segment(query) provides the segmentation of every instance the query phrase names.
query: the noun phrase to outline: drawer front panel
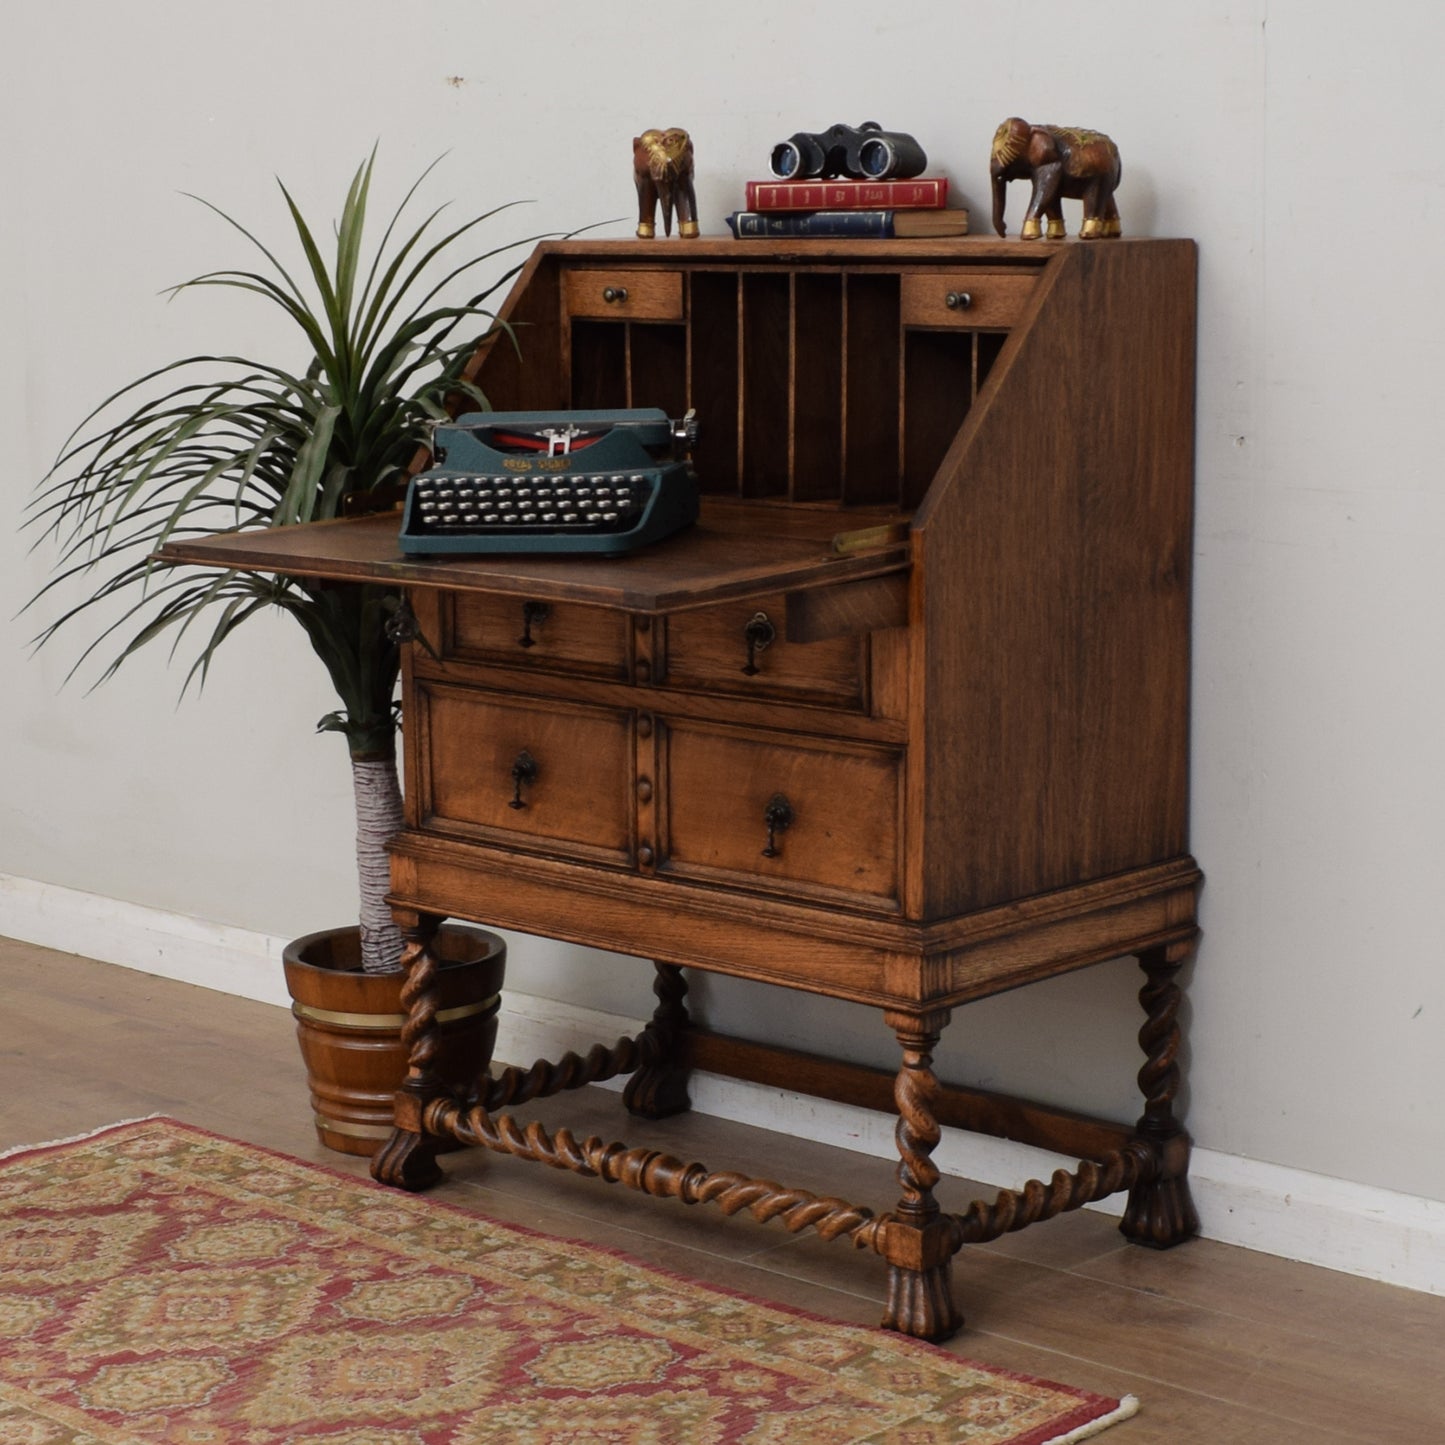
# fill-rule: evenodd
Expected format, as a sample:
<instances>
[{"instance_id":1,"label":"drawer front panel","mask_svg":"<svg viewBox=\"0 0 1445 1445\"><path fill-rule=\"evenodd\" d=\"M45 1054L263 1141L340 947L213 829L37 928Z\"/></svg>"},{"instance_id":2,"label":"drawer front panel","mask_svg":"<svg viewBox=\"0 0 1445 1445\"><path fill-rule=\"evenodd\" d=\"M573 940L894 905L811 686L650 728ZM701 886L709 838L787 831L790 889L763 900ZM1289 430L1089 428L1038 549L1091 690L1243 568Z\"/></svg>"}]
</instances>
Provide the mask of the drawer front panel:
<instances>
[{"instance_id":1,"label":"drawer front panel","mask_svg":"<svg viewBox=\"0 0 1445 1445\"><path fill-rule=\"evenodd\" d=\"M565 274L565 303L568 316L596 319L620 319L680 321L684 315L681 271L655 272L632 270L587 270L573 269Z\"/></svg>"},{"instance_id":2,"label":"drawer front panel","mask_svg":"<svg viewBox=\"0 0 1445 1445\"><path fill-rule=\"evenodd\" d=\"M854 635L807 643L789 643L785 638L785 602L780 595L674 614L666 622L665 683L673 687L732 692L746 696L790 698L861 709L866 707L866 643ZM761 638L772 638L749 651L748 629L760 615Z\"/></svg>"},{"instance_id":3,"label":"drawer front panel","mask_svg":"<svg viewBox=\"0 0 1445 1445\"><path fill-rule=\"evenodd\" d=\"M631 712L515 697L466 688L421 684L417 690L422 707L421 735L425 740L422 810L423 826L478 835L492 841L619 863L632 858L632 781L634 750Z\"/></svg>"},{"instance_id":4,"label":"drawer front panel","mask_svg":"<svg viewBox=\"0 0 1445 1445\"><path fill-rule=\"evenodd\" d=\"M478 594L453 594L447 654L456 658L564 671L621 680L629 679L629 624L626 614L606 608L529 601L513 597Z\"/></svg>"},{"instance_id":5,"label":"drawer front panel","mask_svg":"<svg viewBox=\"0 0 1445 1445\"><path fill-rule=\"evenodd\" d=\"M742 730L675 720L667 724L664 737L664 806L661 871L735 886L827 898L868 906L894 908L899 896L901 750Z\"/></svg>"},{"instance_id":6,"label":"drawer front panel","mask_svg":"<svg viewBox=\"0 0 1445 1445\"><path fill-rule=\"evenodd\" d=\"M974 329L1006 328L1016 324L1035 285L1035 276L1026 273L967 270L954 273L940 272L905 274L901 279L902 322L905 327L956 327Z\"/></svg>"}]
</instances>

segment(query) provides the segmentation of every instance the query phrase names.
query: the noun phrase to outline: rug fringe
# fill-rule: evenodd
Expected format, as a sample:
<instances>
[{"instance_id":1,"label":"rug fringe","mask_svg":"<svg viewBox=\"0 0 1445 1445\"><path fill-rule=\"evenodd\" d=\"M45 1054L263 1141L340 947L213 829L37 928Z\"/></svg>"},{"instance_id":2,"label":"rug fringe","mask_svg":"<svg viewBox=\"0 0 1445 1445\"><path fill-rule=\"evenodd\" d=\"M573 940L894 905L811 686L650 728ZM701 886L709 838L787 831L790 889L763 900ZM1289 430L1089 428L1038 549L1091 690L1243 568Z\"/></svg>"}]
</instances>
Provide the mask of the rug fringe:
<instances>
[{"instance_id":1,"label":"rug fringe","mask_svg":"<svg viewBox=\"0 0 1445 1445\"><path fill-rule=\"evenodd\" d=\"M22 1154L90 1140L113 1130L134 1124L169 1118L163 1114L158 1113L113 1122L71 1136L54 1139L38 1143L23 1144L0 1150L0 1161Z\"/></svg>"},{"instance_id":2,"label":"rug fringe","mask_svg":"<svg viewBox=\"0 0 1445 1445\"><path fill-rule=\"evenodd\" d=\"M1043 1445L1072 1445L1099 1434L1114 1424L1133 1416L1139 1411L1140 1402L1135 1395L1126 1395L1120 1399L1118 1408L1107 1415L1100 1417L1065 1434L1051 1438Z\"/></svg>"}]
</instances>

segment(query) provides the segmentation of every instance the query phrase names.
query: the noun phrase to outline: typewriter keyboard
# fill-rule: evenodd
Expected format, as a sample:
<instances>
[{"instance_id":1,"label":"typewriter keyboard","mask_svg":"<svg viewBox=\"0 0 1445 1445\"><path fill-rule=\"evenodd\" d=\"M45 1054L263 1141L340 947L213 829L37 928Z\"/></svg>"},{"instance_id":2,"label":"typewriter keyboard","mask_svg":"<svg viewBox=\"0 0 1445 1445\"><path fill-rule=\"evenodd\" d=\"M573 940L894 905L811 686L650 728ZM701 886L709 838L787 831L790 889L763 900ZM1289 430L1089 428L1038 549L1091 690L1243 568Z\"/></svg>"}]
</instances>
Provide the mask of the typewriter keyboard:
<instances>
[{"instance_id":1,"label":"typewriter keyboard","mask_svg":"<svg viewBox=\"0 0 1445 1445\"><path fill-rule=\"evenodd\" d=\"M550 533L607 533L627 531L637 523L659 481L644 471L540 478L466 474L420 475L413 481L412 529L446 535Z\"/></svg>"}]
</instances>

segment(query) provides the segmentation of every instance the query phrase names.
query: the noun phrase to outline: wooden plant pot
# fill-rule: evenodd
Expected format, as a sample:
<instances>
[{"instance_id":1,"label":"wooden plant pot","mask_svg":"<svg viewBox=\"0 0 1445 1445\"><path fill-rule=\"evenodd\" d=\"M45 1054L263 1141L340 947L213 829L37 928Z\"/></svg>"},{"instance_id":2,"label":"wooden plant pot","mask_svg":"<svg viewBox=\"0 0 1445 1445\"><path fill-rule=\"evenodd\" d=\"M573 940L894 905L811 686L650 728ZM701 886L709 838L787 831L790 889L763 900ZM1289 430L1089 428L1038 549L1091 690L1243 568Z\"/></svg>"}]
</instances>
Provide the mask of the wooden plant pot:
<instances>
[{"instance_id":1,"label":"wooden plant pot","mask_svg":"<svg viewBox=\"0 0 1445 1445\"><path fill-rule=\"evenodd\" d=\"M305 935L285 946L283 960L318 1135L323 1145L339 1152L368 1156L391 1134L394 1096L406 1075L408 1061L399 1036L406 1017L399 999L405 973L369 974L360 971L360 931L355 926ZM438 935L437 950L441 958L438 1071L443 1080L465 1098L472 1098L489 1067L496 1037L505 964L505 943L497 934L467 925L445 924Z\"/></svg>"}]
</instances>

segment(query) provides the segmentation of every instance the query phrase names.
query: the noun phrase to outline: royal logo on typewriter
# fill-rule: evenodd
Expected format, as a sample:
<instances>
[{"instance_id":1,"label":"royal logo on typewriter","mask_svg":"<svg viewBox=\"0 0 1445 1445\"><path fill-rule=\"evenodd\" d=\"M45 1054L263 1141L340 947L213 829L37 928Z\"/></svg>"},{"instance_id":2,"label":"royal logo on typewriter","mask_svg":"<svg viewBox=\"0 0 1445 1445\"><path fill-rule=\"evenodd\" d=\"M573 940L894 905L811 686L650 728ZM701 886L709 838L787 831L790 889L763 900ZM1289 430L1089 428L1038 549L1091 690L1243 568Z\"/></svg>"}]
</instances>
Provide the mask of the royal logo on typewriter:
<instances>
[{"instance_id":1,"label":"royal logo on typewriter","mask_svg":"<svg viewBox=\"0 0 1445 1445\"><path fill-rule=\"evenodd\" d=\"M618 554L661 540L696 521L699 490L688 457L697 432L693 412L675 421L656 408L596 411L469 413L436 428L433 447L434 465L411 480L399 543L407 554L477 554L510 552Z\"/></svg>"}]
</instances>

